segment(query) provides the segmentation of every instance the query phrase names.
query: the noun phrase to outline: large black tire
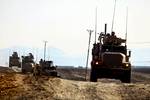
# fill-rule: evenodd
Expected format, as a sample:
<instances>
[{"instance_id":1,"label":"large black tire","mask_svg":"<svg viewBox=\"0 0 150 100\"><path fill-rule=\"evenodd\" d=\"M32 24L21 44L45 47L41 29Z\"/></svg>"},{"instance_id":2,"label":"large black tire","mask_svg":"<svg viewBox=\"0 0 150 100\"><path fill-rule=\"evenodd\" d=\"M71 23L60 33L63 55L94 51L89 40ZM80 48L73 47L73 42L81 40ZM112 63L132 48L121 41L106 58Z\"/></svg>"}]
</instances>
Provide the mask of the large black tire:
<instances>
[{"instance_id":1,"label":"large black tire","mask_svg":"<svg viewBox=\"0 0 150 100\"><path fill-rule=\"evenodd\" d=\"M26 71L25 69L24 69L22 69L22 73L24 73L25 75Z\"/></svg>"},{"instance_id":2,"label":"large black tire","mask_svg":"<svg viewBox=\"0 0 150 100\"><path fill-rule=\"evenodd\" d=\"M55 71L53 71L51 72L50 73L51 76L56 76L57 78L57 72Z\"/></svg>"},{"instance_id":3,"label":"large black tire","mask_svg":"<svg viewBox=\"0 0 150 100\"><path fill-rule=\"evenodd\" d=\"M90 80L92 82L97 82L97 75L96 70L92 69L91 68Z\"/></svg>"},{"instance_id":4,"label":"large black tire","mask_svg":"<svg viewBox=\"0 0 150 100\"><path fill-rule=\"evenodd\" d=\"M131 81L131 70L126 70L128 71L125 71L123 76L120 80L124 83L130 83Z\"/></svg>"}]
</instances>

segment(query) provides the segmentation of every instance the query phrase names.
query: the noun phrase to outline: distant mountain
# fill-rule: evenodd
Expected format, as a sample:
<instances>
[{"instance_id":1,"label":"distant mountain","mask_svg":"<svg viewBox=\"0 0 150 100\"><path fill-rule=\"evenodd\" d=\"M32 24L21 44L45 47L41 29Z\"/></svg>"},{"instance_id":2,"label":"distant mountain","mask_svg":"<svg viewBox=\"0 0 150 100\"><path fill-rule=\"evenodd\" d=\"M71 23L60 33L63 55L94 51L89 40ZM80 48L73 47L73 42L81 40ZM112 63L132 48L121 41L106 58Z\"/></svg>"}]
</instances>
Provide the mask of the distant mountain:
<instances>
[{"instance_id":1,"label":"distant mountain","mask_svg":"<svg viewBox=\"0 0 150 100\"><path fill-rule=\"evenodd\" d=\"M54 64L60 66L74 66L76 67L81 66L85 66L86 58L86 52L80 54L83 54L81 55L77 55L75 54L69 55L58 48L52 47L47 47L47 51L46 58L47 60L51 60L54 61ZM2 49L0 49L0 65L4 66L8 66L8 60L10 55L15 51L17 51L19 55L19 56L26 55L31 52L31 54L32 52L35 58L36 63L37 62L42 58L43 58L43 48L37 48L25 47L17 46L19 47L14 47ZM132 48L131 51L132 51L131 58L131 64L134 66L150 66L150 48ZM90 67L91 55L90 53L89 63L89 67Z\"/></svg>"},{"instance_id":2,"label":"distant mountain","mask_svg":"<svg viewBox=\"0 0 150 100\"><path fill-rule=\"evenodd\" d=\"M0 66L8 66L8 65L9 61L8 63L9 53L9 49L0 49Z\"/></svg>"},{"instance_id":3,"label":"distant mountain","mask_svg":"<svg viewBox=\"0 0 150 100\"><path fill-rule=\"evenodd\" d=\"M65 53L61 50L57 48L51 47L47 47L46 58L46 60L53 60L55 65L66 66L84 66L86 58L84 57L87 55L71 55L71 56ZM4 66L8 66L9 56L15 51L17 51L19 56L21 57L23 55L28 55L28 53L32 53L34 56L36 62L37 62L42 58L43 58L44 53L43 52L43 48L38 48L22 47L12 47L10 48L0 49L0 65Z\"/></svg>"},{"instance_id":4,"label":"distant mountain","mask_svg":"<svg viewBox=\"0 0 150 100\"><path fill-rule=\"evenodd\" d=\"M132 65L139 66L150 66L150 48L132 48L131 50L132 54L131 55L131 59Z\"/></svg>"}]
</instances>

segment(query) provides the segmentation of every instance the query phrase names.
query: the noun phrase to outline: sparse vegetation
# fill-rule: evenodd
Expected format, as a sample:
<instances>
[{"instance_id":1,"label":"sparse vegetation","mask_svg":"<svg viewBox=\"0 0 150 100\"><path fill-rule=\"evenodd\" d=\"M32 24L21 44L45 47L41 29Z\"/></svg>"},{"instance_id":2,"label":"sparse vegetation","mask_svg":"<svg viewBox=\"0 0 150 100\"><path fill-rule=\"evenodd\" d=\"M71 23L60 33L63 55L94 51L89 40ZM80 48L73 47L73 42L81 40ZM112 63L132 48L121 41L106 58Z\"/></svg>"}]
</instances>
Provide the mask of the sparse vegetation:
<instances>
[{"instance_id":1,"label":"sparse vegetation","mask_svg":"<svg viewBox=\"0 0 150 100\"><path fill-rule=\"evenodd\" d=\"M17 73L8 68L6 68L0 67L0 99L4 99L7 100L11 99L16 100L34 100L32 99L40 100L44 100L42 99L49 100L64 99L83 100L93 100L91 99L98 100L119 100L121 99L126 100L134 99L138 100L138 99L142 100L142 99L146 100L150 98L150 81L149 74L145 74L141 72L140 71L140 75L143 75L141 80L141 77L137 77L139 72L132 71L132 78L133 82L129 84L125 84L120 82L120 81L105 79L100 79L99 82L95 83L91 82L85 82L84 78L85 74L84 75L85 71L84 69L72 68L62 69L58 68L58 72L61 73L62 78L58 78L46 76L39 76L38 78L34 78L32 74L25 74ZM91 70L88 70L88 74L89 72Z\"/></svg>"}]
</instances>

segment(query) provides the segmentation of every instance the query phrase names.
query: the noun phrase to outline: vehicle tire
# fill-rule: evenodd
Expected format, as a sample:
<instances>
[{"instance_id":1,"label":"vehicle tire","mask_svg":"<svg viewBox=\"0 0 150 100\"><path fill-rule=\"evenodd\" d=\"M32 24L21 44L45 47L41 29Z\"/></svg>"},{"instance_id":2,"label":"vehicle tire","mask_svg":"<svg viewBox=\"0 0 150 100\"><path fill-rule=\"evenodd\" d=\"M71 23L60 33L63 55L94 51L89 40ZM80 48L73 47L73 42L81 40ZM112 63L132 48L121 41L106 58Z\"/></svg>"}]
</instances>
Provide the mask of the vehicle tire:
<instances>
[{"instance_id":1,"label":"vehicle tire","mask_svg":"<svg viewBox=\"0 0 150 100\"><path fill-rule=\"evenodd\" d=\"M123 76L121 80L123 83L130 83L131 81L131 70L126 70L128 71L125 71Z\"/></svg>"},{"instance_id":2,"label":"vehicle tire","mask_svg":"<svg viewBox=\"0 0 150 100\"><path fill-rule=\"evenodd\" d=\"M90 80L92 82L97 82L97 78L96 71L97 70L91 69Z\"/></svg>"},{"instance_id":3,"label":"vehicle tire","mask_svg":"<svg viewBox=\"0 0 150 100\"><path fill-rule=\"evenodd\" d=\"M25 69L24 69L22 69L22 73L24 73L25 75L26 71Z\"/></svg>"}]
</instances>

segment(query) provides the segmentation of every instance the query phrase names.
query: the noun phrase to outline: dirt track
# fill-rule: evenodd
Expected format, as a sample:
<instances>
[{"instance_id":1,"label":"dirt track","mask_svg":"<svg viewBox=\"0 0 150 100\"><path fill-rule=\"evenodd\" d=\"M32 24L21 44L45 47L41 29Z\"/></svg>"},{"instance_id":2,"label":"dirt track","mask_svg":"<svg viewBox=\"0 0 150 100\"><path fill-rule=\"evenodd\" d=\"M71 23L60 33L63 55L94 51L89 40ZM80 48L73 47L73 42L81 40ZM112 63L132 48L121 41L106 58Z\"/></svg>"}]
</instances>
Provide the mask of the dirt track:
<instances>
[{"instance_id":1,"label":"dirt track","mask_svg":"<svg viewBox=\"0 0 150 100\"><path fill-rule=\"evenodd\" d=\"M0 99L17 99L32 100L34 99L39 100L43 99L52 100L58 99L69 100L115 100L146 100L150 99L150 86L149 82L145 81L146 82L139 82L128 84L124 84L118 81L107 80L103 81L101 79L98 83L79 81L71 80L56 78L44 76L38 77L36 80L31 74L25 75L21 74L17 74L13 72L8 72L6 73L0 73ZM137 78L140 76L136 76Z\"/></svg>"},{"instance_id":2,"label":"dirt track","mask_svg":"<svg viewBox=\"0 0 150 100\"><path fill-rule=\"evenodd\" d=\"M85 69L70 68L60 68L58 69L59 73L63 79L66 79L80 81L85 81ZM131 81L133 83L150 83L150 68L145 70L146 69L142 70L142 68L139 70L132 70ZM99 81L103 82L107 82L106 83L111 81L114 82L119 82L119 80L109 80L109 81L105 79L100 79ZM89 73L90 75L90 70L88 70L88 75L87 75L88 77L87 77L89 81L89 76L90 76Z\"/></svg>"}]
</instances>

